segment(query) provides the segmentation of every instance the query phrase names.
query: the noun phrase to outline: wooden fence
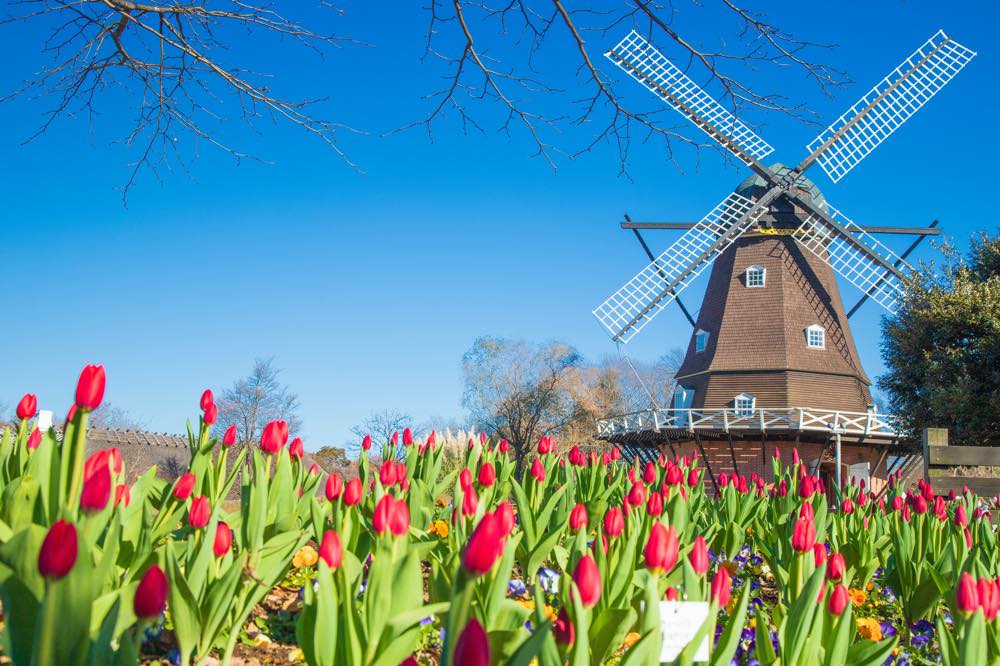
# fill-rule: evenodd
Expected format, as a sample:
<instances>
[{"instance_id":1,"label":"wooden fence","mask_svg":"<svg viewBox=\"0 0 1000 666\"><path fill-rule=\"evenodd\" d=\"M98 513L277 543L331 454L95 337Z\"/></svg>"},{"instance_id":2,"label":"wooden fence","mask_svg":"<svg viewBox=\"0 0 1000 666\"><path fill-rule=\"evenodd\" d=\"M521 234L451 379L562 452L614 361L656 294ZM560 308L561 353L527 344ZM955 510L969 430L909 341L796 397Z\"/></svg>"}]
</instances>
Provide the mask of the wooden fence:
<instances>
[{"instance_id":1,"label":"wooden fence","mask_svg":"<svg viewBox=\"0 0 1000 666\"><path fill-rule=\"evenodd\" d=\"M952 490L959 495L965 485L979 496L990 497L1000 494L1000 478L973 476L958 476L948 469L959 466L976 467L990 466L1000 467L1000 448L963 446L948 446L948 429L928 428L923 433L924 478L931 483L935 493L946 495Z\"/></svg>"}]
</instances>

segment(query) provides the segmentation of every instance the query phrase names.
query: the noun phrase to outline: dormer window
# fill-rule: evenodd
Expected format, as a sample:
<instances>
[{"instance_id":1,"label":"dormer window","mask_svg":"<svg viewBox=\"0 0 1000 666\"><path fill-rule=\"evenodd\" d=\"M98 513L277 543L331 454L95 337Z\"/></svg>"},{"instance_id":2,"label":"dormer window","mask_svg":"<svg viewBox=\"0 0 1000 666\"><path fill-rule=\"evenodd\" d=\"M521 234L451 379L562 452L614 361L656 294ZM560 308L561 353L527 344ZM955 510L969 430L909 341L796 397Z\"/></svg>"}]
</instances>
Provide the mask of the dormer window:
<instances>
[{"instance_id":1,"label":"dormer window","mask_svg":"<svg viewBox=\"0 0 1000 666\"><path fill-rule=\"evenodd\" d=\"M695 334L695 353L701 353L706 349L709 338L709 332L699 329Z\"/></svg>"},{"instance_id":2,"label":"dormer window","mask_svg":"<svg viewBox=\"0 0 1000 666\"><path fill-rule=\"evenodd\" d=\"M734 398L734 409L736 416L743 417L748 417L753 416L755 405L755 397L747 393L741 393Z\"/></svg>"},{"instance_id":3,"label":"dormer window","mask_svg":"<svg viewBox=\"0 0 1000 666\"><path fill-rule=\"evenodd\" d=\"M825 329L817 323L806 328L805 332L807 347L811 349L825 349Z\"/></svg>"},{"instance_id":4,"label":"dormer window","mask_svg":"<svg viewBox=\"0 0 1000 666\"><path fill-rule=\"evenodd\" d=\"M762 288L765 286L766 274L766 270L763 266L757 265L753 265L746 269L745 274L745 286L749 288Z\"/></svg>"}]
</instances>

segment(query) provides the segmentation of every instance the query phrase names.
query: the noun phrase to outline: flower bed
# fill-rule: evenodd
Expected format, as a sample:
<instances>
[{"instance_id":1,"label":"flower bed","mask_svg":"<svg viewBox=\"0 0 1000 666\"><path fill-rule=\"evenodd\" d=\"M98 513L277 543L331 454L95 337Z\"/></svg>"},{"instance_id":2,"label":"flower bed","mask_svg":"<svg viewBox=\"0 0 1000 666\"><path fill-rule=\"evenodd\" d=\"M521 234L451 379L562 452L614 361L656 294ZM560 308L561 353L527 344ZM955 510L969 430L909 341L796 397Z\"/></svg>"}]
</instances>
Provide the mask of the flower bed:
<instances>
[{"instance_id":1,"label":"flower bed","mask_svg":"<svg viewBox=\"0 0 1000 666\"><path fill-rule=\"evenodd\" d=\"M616 451L556 453L553 441L543 438L520 481L504 440L470 440L461 468L446 474L436 437L387 442L375 464L370 437L363 444L355 479L327 476L302 464L302 445L279 420L268 425L254 447L235 450L235 429L218 440L209 435L217 415L210 390L203 394L198 430L189 428L189 471L170 484L148 471L128 486L123 461L114 449L85 456L87 414L103 400L104 368L89 366L83 371L61 439L33 427L37 403L30 394L19 403L17 432L5 432L0 443L0 590L3 606L2 655L16 664L206 663L254 656L265 663L354 664L650 664L667 654L674 663L692 664L704 643L711 664L999 663L1000 648L997 538L983 502L972 494L936 498L926 484L906 492L893 484L883 496L873 497L863 484L828 489L796 460L789 468L773 458L772 481L721 475L719 493L707 489L697 458L640 463L621 460ZM223 502L236 482L242 484L238 508ZM690 634L678 642L673 630L694 618Z\"/></svg>"}]
</instances>

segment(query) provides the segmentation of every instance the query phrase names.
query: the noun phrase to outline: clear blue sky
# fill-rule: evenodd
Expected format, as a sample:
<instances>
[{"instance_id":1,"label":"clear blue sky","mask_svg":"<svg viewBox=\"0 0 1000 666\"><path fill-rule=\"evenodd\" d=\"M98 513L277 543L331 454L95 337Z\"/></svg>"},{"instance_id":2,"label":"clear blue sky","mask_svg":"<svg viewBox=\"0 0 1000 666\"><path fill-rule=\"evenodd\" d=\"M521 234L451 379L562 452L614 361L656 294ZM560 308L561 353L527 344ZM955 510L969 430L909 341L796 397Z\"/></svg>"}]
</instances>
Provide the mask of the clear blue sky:
<instances>
[{"instance_id":1,"label":"clear blue sky","mask_svg":"<svg viewBox=\"0 0 1000 666\"><path fill-rule=\"evenodd\" d=\"M366 173L352 171L321 143L292 127L262 121L260 137L241 131L234 119L223 135L274 164L240 163L204 145L183 171L164 173L162 184L145 174L123 209L119 190L131 152L109 142L131 118L121 99L106 105L90 132L84 120L64 121L35 142L23 146L47 105L22 98L0 105L3 205L0 232L6 316L1 332L0 398L12 403L26 390L37 392L42 408L67 409L78 370L88 361L107 365L108 399L163 431L180 432L206 386L220 389L249 370L254 356L273 356L301 400L307 447L345 443L351 426L373 409L397 408L421 421L430 416L461 417L461 356L479 334L567 340L593 360L615 350L589 311L646 263L632 235L616 226L625 210L638 219L697 219L723 198L747 173L712 154L679 154L684 173L665 162L657 147L635 143L631 163L632 179L620 178L614 149L605 145L552 171L522 132L463 135L454 117L437 125L434 143L421 130L385 137L380 133L421 117L429 107L420 96L439 87L442 69L420 61L426 17L414 4L387 21L368 3L349 3L343 20L313 9L306 14L375 45L374 49L346 48L322 58L290 46L267 51L239 36L233 51L281 77L288 95L331 97L321 112L371 132L343 143ZM992 207L1000 66L995 48L998 4L914 2L760 3L784 28L805 38L839 44L821 58L845 70L856 83L827 100L797 75L775 79L790 97L805 101L830 122L940 26L980 54L961 75L887 143L837 186L818 171L810 173L835 205L861 224L925 225L936 217L962 247L971 230L997 227ZM0 90L10 91L41 64L41 27L2 25ZM633 358L651 358L686 343L690 328L674 306L627 346ZM756 115L778 160L796 162L818 130L778 115ZM870 375L879 375L879 307L869 303L852 321L863 360ZM716 15L685 9L709 40ZM572 149L586 139L589 128L568 128L561 145ZM676 237L669 232L649 232L647 239L659 251ZM595 55L612 44L590 37ZM685 299L696 308L700 297L693 288ZM928 242L915 258L935 255ZM841 286L849 306L857 292ZM486 127L498 124L484 109ZM910 239L893 239L897 251Z\"/></svg>"}]
</instances>

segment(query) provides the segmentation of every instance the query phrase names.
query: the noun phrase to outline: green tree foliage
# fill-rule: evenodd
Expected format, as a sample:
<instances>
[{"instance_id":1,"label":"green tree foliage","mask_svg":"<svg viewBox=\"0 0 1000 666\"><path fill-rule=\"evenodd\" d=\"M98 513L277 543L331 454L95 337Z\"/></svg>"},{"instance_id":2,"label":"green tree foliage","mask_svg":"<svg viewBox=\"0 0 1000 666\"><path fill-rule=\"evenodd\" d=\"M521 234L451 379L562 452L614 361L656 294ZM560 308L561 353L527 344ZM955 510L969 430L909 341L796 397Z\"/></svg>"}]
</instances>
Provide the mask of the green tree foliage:
<instances>
[{"instance_id":1,"label":"green tree foliage","mask_svg":"<svg viewBox=\"0 0 1000 666\"><path fill-rule=\"evenodd\" d=\"M903 419L903 425L913 433L924 427L947 427L954 443L970 445L1000 445L1000 234L991 236L983 232L973 237L968 257L963 258L949 246L945 248L946 263L941 267L927 266L918 271L897 314L887 321L883 333L882 355L888 369L878 384L888 394L892 411Z\"/></svg>"}]
</instances>

